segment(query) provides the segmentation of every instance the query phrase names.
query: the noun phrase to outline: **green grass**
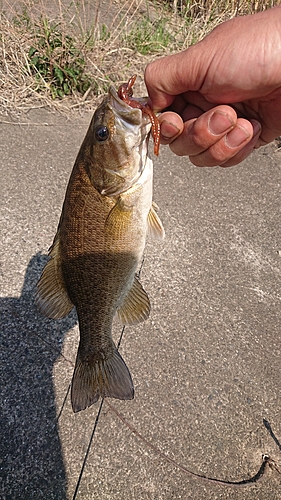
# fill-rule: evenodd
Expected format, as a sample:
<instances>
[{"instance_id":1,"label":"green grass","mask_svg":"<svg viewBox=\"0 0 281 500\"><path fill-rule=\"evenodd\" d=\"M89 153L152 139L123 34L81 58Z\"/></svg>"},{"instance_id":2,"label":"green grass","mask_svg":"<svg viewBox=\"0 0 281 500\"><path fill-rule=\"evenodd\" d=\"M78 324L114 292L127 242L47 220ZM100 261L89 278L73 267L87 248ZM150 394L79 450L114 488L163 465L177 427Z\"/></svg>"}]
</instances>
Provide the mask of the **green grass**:
<instances>
[{"instance_id":1,"label":"green grass","mask_svg":"<svg viewBox=\"0 0 281 500\"><path fill-rule=\"evenodd\" d=\"M39 92L47 86L49 88L52 99L61 98L76 92L83 94L94 84L90 74L86 70L86 61L77 45L74 37L62 32L59 24L51 25L50 21L46 18L42 17L36 28L32 42L27 55L29 69L34 76L37 83L36 90Z\"/></svg>"},{"instance_id":2,"label":"green grass","mask_svg":"<svg viewBox=\"0 0 281 500\"><path fill-rule=\"evenodd\" d=\"M174 46L175 38L169 30L169 19L164 17L153 21L147 16L143 16L124 37L123 40L128 47L142 55L148 55L160 53L168 49L168 52Z\"/></svg>"}]
</instances>

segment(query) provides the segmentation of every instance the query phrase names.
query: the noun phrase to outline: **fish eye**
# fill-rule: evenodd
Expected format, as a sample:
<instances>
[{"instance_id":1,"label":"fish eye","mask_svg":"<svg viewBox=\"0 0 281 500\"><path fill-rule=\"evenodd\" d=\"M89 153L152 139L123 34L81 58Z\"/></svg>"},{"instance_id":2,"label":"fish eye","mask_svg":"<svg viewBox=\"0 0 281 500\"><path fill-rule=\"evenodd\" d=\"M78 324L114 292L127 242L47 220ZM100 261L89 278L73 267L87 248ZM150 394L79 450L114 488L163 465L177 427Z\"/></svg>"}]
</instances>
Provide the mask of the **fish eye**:
<instances>
[{"instance_id":1,"label":"fish eye","mask_svg":"<svg viewBox=\"0 0 281 500\"><path fill-rule=\"evenodd\" d=\"M99 125L95 130L95 139L100 142L103 142L107 140L110 134L108 128L104 125Z\"/></svg>"}]
</instances>

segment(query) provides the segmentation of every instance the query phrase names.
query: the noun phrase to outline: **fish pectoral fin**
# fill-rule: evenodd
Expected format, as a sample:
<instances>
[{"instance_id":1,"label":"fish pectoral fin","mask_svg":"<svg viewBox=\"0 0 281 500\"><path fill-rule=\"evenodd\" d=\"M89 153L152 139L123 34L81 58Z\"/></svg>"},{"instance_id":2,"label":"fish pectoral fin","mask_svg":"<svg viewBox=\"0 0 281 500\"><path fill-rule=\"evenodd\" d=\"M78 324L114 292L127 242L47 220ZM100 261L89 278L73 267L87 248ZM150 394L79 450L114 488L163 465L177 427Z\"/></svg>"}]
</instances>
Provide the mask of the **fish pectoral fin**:
<instances>
[{"instance_id":1,"label":"fish pectoral fin","mask_svg":"<svg viewBox=\"0 0 281 500\"><path fill-rule=\"evenodd\" d=\"M36 305L41 313L43 315L50 318L57 319L61 318L67 315L74 306L70 300L65 287L61 266L60 251L60 243L59 234L57 233L49 252L50 259L43 270L41 277L37 285L37 290L35 298Z\"/></svg>"},{"instance_id":2,"label":"fish pectoral fin","mask_svg":"<svg viewBox=\"0 0 281 500\"><path fill-rule=\"evenodd\" d=\"M118 317L120 321L123 325L130 325L137 324L145 320L149 317L151 307L149 298L137 277L135 276L132 288L129 291L124 300L122 304L117 310Z\"/></svg>"},{"instance_id":3,"label":"fish pectoral fin","mask_svg":"<svg viewBox=\"0 0 281 500\"><path fill-rule=\"evenodd\" d=\"M121 239L126 232L131 222L133 214L133 207L125 204L121 197L119 197L116 203L109 213L106 220L105 225L105 231L109 232L112 238Z\"/></svg>"},{"instance_id":4,"label":"fish pectoral fin","mask_svg":"<svg viewBox=\"0 0 281 500\"><path fill-rule=\"evenodd\" d=\"M72 381L71 392L71 400L73 411L77 412L85 409L98 401L99 397L110 397L122 400L130 400L134 398L134 391L133 382L129 371L122 357L115 347L112 355L106 359L93 359L93 362L87 361L83 361L80 356L78 351L75 368Z\"/></svg>"},{"instance_id":5,"label":"fish pectoral fin","mask_svg":"<svg viewBox=\"0 0 281 500\"><path fill-rule=\"evenodd\" d=\"M153 202L150 210L148 216L148 236L152 237L154 239L159 240L163 240L165 236L165 231L161 221L158 215L157 214L158 206Z\"/></svg>"}]
</instances>

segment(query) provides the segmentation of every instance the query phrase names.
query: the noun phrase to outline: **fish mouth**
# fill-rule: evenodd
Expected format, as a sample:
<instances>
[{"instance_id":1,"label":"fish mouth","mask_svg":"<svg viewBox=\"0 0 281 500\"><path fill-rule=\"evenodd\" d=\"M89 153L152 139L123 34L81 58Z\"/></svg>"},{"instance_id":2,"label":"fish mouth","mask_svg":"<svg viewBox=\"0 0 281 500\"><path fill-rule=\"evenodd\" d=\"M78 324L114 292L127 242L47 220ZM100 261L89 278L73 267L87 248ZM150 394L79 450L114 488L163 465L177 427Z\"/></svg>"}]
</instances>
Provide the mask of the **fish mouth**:
<instances>
[{"instance_id":1,"label":"fish mouth","mask_svg":"<svg viewBox=\"0 0 281 500\"><path fill-rule=\"evenodd\" d=\"M107 196L117 196L128 190L133 185L137 183L142 174L147 160L148 150L148 143L151 127L151 122L147 115L144 115L140 108L133 108L119 97L117 91L111 86L108 93L108 100L107 105L111 110L115 117L115 127L119 130L121 134L126 136L126 145L129 151L135 150L135 159L137 167L133 175L127 178L127 168L130 168L130 164L125 163L124 168L120 168L118 172L106 166L105 171L115 179L112 185L109 185L101 191L101 194ZM146 104L148 98L133 98L142 105Z\"/></svg>"},{"instance_id":2,"label":"fish mouth","mask_svg":"<svg viewBox=\"0 0 281 500\"><path fill-rule=\"evenodd\" d=\"M130 128L130 126L140 126L146 129L144 133L148 134L152 125L148 116L143 114L141 108L133 108L127 103L119 97L117 92L113 86L110 86L108 94L109 98L109 103L111 107L113 112L118 114ZM140 98L135 98L133 99L143 106L147 103L147 97L142 97Z\"/></svg>"}]
</instances>

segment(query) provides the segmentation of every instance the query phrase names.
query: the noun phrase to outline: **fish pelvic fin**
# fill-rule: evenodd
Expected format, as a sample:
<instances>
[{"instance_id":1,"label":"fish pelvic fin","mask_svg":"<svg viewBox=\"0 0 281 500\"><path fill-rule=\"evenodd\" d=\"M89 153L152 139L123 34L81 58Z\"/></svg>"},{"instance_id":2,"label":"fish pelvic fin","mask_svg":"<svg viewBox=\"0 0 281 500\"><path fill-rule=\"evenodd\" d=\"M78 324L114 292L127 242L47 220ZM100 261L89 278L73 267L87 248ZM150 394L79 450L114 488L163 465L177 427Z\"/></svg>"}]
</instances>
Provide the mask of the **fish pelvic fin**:
<instances>
[{"instance_id":1,"label":"fish pelvic fin","mask_svg":"<svg viewBox=\"0 0 281 500\"><path fill-rule=\"evenodd\" d=\"M37 285L37 290L35 298L35 303L42 315L50 318L57 319L62 318L68 314L74 306L70 300L66 289L62 273L60 253L60 245L59 232L58 232L50 249L49 254L51 258L46 265L44 269Z\"/></svg>"},{"instance_id":2,"label":"fish pelvic fin","mask_svg":"<svg viewBox=\"0 0 281 500\"><path fill-rule=\"evenodd\" d=\"M137 277L135 275L133 285L126 296L121 306L117 310L118 317L120 321L123 325L132 325L137 324L145 320L149 317L151 307L149 298Z\"/></svg>"},{"instance_id":3,"label":"fish pelvic fin","mask_svg":"<svg viewBox=\"0 0 281 500\"><path fill-rule=\"evenodd\" d=\"M134 398L134 388L132 379L129 371L122 357L115 347L112 355L106 359L93 359L93 362L87 361L82 361L78 351L75 368L72 381L71 392L71 402L73 410L75 413L85 409L98 401L99 397L110 397L122 400L130 400Z\"/></svg>"},{"instance_id":4,"label":"fish pelvic fin","mask_svg":"<svg viewBox=\"0 0 281 500\"><path fill-rule=\"evenodd\" d=\"M149 236L154 239L159 240L163 240L165 236L165 231L161 221L157 213L158 208L157 204L153 202L150 210L148 216L148 236Z\"/></svg>"}]
</instances>

